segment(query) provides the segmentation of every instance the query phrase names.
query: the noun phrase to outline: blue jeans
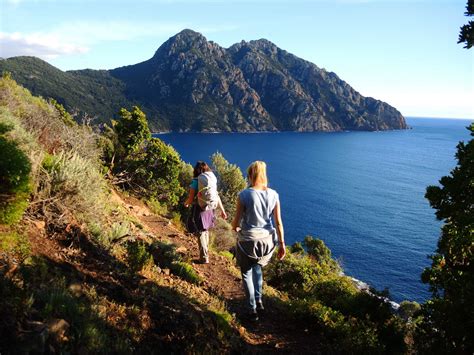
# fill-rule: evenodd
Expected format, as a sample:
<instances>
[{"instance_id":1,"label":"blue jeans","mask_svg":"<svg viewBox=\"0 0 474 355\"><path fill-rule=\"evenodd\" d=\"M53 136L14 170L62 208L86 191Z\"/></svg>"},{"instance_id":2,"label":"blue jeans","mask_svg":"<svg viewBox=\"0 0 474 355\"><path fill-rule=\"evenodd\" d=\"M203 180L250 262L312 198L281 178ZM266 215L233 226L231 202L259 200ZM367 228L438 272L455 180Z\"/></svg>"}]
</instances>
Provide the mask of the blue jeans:
<instances>
[{"instance_id":1,"label":"blue jeans","mask_svg":"<svg viewBox=\"0 0 474 355\"><path fill-rule=\"evenodd\" d=\"M263 276L262 272L262 268L260 264L255 264L245 271L241 269L243 284L247 299L251 310L256 310L256 301L261 301L262 297Z\"/></svg>"}]
</instances>

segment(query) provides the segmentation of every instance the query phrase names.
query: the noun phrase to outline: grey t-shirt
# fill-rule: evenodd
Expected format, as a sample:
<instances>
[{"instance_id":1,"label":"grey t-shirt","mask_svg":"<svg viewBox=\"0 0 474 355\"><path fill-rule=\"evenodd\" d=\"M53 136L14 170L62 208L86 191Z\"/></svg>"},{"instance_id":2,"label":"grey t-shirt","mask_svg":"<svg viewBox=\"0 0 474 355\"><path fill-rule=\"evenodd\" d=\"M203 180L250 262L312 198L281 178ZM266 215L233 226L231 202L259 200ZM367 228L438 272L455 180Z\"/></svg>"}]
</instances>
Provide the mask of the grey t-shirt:
<instances>
[{"instance_id":1,"label":"grey t-shirt","mask_svg":"<svg viewBox=\"0 0 474 355\"><path fill-rule=\"evenodd\" d=\"M265 190L256 190L252 188L248 188L240 192L239 197L240 201L243 206L243 214L241 222L241 226L242 230L247 231L254 229L266 229L270 231L274 229L272 221L272 217L273 211L279 199L278 193L274 190L268 188Z\"/></svg>"}]
</instances>

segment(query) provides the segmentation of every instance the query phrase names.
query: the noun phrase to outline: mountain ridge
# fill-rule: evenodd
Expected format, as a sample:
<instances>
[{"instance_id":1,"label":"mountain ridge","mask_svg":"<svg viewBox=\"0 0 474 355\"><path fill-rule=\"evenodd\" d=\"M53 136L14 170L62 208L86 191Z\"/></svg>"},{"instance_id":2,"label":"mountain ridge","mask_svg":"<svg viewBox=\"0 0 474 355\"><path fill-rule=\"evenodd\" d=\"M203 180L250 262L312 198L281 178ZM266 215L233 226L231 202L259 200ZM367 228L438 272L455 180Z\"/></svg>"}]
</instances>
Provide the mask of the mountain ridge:
<instances>
[{"instance_id":1,"label":"mountain ridge","mask_svg":"<svg viewBox=\"0 0 474 355\"><path fill-rule=\"evenodd\" d=\"M68 108L100 117L101 121L108 121L122 107L137 105L146 113L153 131L200 132L301 131L382 130L407 128L404 117L393 107L379 100L363 96L335 74L327 71L278 47L266 39L239 42L226 49L197 32L187 29L166 40L147 61L108 70L77 70L63 72L51 66L35 63L22 57L15 57L0 62L0 70L10 71L15 79L37 95L54 98ZM32 71L37 73L35 81L30 78Z\"/></svg>"}]
</instances>

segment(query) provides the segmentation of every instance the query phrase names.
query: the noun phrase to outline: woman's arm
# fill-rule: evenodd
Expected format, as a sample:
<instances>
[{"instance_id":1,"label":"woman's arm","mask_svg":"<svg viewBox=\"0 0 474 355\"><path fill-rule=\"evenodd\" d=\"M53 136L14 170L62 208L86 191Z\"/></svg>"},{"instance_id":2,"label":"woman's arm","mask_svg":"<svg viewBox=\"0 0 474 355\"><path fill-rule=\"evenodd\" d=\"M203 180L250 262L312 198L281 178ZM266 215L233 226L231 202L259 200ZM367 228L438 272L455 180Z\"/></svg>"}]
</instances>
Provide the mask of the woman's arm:
<instances>
[{"instance_id":1,"label":"woman's arm","mask_svg":"<svg viewBox=\"0 0 474 355\"><path fill-rule=\"evenodd\" d=\"M220 197L219 195L218 200L218 206L221 211L221 215L223 219L227 219L227 215L226 213Z\"/></svg>"},{"instance_id":2,"label":"woman's arm","mask_svg":"<svg viewBox=\"0 0 474 355\"><path fill-rule=\"evenodd\" d=\"M190 187L188 197L184 203L185 208L186 207L190 207L188 206L191 205L194 199L195 195L195 191L192 187L191 189Z\"/></svg>"},{"instance_id":3,"label":"woman's arm","mask_svg":"<svg viewBox=\"0 0 474 355\"><path fill-rule=\"evenodd\" d=\"M278 257L280 261L281 260L285 257L286 253L285 243L284 238L284 230L282 222L281 215L280 203L278 200L277 202L273 212L275 224L276 224L276 228L279 241Z\"/></svg>"},{"instance_id":4,"label":"woman's arm","mask_svg":"<svg viewBox=\"0 0 474 355\"><path fill-rule=\"evenodd\" d=\"M232 224L232 228L234 231L238 231L238 228L240 231L240 223L242 216L243 210L243 206L240 201L240 199L241 198L237 197L236 211Z\"/></svg>"}]
</instances>

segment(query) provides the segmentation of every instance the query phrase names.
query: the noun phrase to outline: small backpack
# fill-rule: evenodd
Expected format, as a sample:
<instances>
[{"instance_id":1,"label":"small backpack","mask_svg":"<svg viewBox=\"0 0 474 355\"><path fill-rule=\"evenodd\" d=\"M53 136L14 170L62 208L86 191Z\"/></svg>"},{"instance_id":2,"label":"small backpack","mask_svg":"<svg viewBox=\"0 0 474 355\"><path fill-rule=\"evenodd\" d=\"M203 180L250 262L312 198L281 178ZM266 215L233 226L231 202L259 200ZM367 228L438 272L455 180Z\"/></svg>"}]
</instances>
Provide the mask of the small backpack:
<instances>
[{"instance_id":1,"label":"small backpack","mask_svg":"<svg viewBox=\"0 0 474 355\"><path fill-rule=\"evenodd\" d=\"M218 200L219 198L217 188L217 179L213 172L209 171L203 173L198 176L198 189L197 200L200 207L204 210L215 210L218 206Z\"/></svg>"}]
</instances>

